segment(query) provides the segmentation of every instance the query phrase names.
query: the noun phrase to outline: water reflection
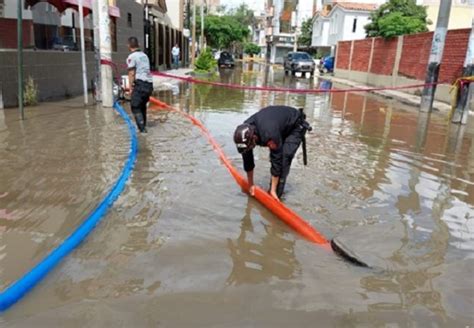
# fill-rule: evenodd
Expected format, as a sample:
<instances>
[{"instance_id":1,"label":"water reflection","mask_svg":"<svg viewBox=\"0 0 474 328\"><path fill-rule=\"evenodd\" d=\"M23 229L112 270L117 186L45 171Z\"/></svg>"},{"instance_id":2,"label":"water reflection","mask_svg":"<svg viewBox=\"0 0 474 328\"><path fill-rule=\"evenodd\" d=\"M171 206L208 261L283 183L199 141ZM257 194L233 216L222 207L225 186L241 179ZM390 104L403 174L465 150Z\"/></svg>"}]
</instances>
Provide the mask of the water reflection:
<instances>
[{"instance_id":1,"label":"water reflection","mask_svg":"<svg viewBox=\"0 0 474 328\"><path fill-rule=\"evenodd\" d=\"M68 236L94 207L112 183L114 178L120 169L120 163L127 154L125 148L113 147L111 142L126 143L127 135L123 126L119 124L112 111L98 110L86 108L72 100L66 104L43 104L29 110L27 121L20 121L16 110L2 110L3 117L0 124L0 167L0 232L0 290L19 277L47 254L50 250Z\"/></svg>"},{"instance_id":2,"label":"water reflection","mask_svg":"<svg viewBox=\"0 0 474 328\"><path fill-rule=\"evenodd\" d=\"M256 204L254 200L249 198L244 216L241 221L240 232L239 237L235 240L228 239L228 247L233 264L232 271L227 279L227 283L233 285L262 283L275 277L279 279L292 279L300 270L300 266L296 258L294 249L295 243L287 233L285 227L277 223L271 213L270 213L260 205ZM259 215L252 215L253 210L257 210ZM266 219L264 222L262 218Z\"/></svg>"}]
</instances>

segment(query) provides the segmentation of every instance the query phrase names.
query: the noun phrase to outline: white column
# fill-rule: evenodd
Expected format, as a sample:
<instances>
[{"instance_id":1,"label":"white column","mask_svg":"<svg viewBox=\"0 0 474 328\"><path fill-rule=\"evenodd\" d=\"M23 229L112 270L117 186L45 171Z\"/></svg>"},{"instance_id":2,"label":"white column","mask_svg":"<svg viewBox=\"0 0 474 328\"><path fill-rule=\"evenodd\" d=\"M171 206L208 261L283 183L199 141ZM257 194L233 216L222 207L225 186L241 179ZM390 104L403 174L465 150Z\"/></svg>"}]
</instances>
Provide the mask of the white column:
<instances>
[{"instance_id":1,"label":"white column","mask_svg":"<svg viewBox=\"0 0 474 328\"><path fill-rule=\"evenodd\" d=\"M99 8L97 13L99 22L99 42L100 56L101 60L112 61L112 47L110 31L110 20L108 10L108 0L97 0ZM101 79L102 101L102 105L105 107L113 107L113 94L112 90L113 82L113 71L111 66L102 64L101 67Z\"/></svg>"},{"instance_id":2,"label":"white column","mask_svg":"<svg viewBox=\"0 0 474 328\"><path fill-rule=\"evenodd\" d=\"M87 84L88 86L87 79L87 70L85 54L85 50L84 29L84 23L83 4L83 0L79 0L79 14L80 26L81 48L81 59L82 67L83 87L84 101L84 105L88 105L88 91Z\"/></svg>"},{"instance_id":3,"label":"white column","mask_svg":"<svg viewBox=\"0 0 474 328\"><path fill-rule=\"evenodd\" d=\"M427 70L425 81L428 85L424 87L420 105L420 111L425 112L431 112L432 110L433 103L436 90L436 84L438 81L438 76L440 68L441 59L442 59L449 21L451 8L452 0L441 0L437 21L437 25L433 35L431 50Z\"/></svg>"},{"instance_id":4,"label":"white column","mask_svg":"<svg viewBox=\"0 0 474 328\"><path fill-rule=\"evenodd\" d=\"M98 15L99 7L99 1L93 1L93 15L94 37L94 43L95 65L95 98L96 102L100 102L102 98L101 97L101 77L100 79L101 74L100 69L101 71L100 56L100 34L99 13Z\"/></svg>"}]
</instances>

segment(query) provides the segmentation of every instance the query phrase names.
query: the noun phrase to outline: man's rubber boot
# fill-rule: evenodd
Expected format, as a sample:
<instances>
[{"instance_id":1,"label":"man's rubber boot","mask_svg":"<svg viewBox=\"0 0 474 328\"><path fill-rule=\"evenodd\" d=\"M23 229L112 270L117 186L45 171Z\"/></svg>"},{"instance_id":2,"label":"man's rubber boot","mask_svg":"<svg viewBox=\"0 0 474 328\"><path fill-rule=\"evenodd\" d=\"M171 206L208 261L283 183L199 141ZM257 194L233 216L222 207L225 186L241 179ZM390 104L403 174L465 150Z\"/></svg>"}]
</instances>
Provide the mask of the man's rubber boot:
<instances>
[{"instance_id":1,"label":"man's rubber boot","mask_svg":"<svg viewBox=\"0 0 474 328\"><path fill-rule=\"evenodd\" d=\"M134 115L136 122L138 128L141 133L145 133L147 132L143 115L142 113L134 113Z\"/></svg>"}]
</instances>

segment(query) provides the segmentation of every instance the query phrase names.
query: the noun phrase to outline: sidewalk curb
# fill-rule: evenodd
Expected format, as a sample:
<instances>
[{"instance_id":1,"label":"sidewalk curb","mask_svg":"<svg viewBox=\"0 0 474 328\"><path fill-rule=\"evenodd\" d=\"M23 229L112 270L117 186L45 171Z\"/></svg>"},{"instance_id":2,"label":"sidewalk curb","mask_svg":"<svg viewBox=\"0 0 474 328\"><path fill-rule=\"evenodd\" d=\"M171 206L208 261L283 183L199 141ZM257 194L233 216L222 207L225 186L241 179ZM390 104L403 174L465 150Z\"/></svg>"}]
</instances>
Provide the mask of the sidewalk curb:
<instances>
[{"instance_id":1,"label":"sidewalk curb","mask_svg":"<svg viewBox=\"0 0 474 328\"><path fill-rule=\"evenodd\" d=\"M420 106L421 97L416 95L405 93L400 91L392 90L386 90L382 91L369 91L372 93L389 99L393 99L398 101L404 104L416 107ZM345 85L352 87L360 88L369 87L366 85L360 84L350 80L338 78L333 76L318 76L321 78L330 80L333 82ZM433 110L438 111L444 113L448 113L451 109L451 105L443 102L437 101L433 101Z\"/></svg>"},{"instance_id":2,"label":"sidewalk curb","mask_svg":"<svg viewBox=\"0 0 474 328\"><path fill-rule=\"evenodd\" d=\"M178 80L173 79L165 77L153 75L153 81L154 91L162 91L173 90L176 86L180 84L180 81ZM179 68L181 69L177 69L162 71L162 72L184 77L188 76L193 70L190 68Z\"/></svg>"}]
</instances>

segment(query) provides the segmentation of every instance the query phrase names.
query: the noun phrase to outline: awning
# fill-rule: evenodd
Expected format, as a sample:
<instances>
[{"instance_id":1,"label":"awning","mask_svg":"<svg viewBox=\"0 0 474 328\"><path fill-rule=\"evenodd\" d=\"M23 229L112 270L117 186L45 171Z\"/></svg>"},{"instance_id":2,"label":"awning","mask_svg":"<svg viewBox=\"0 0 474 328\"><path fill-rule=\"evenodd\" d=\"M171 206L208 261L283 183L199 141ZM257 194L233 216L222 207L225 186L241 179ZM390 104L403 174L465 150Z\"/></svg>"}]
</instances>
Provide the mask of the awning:
<instances>
[{"instance_id":1,"label":"awning","mask_svg":"<svg viewBox=\"0 0 474 328\"><path fill-rule=\"evenodd\" d=\"M65 10L70 8L78 11L79 7L79 0L25 0L25 6L33 6L41 2L45 2L50 4L57 8L60 13L64 12ZM92 5L93 0L83 0L84 16L86 16L92 12L93 4ZM120 11L118 7L113 6L109 6L109 15L113 17L120 17Z\"/></svg>"},{"instance_id":2,"label":"awning","mask_svg":"<svg viewBox=\"0 0 474 328\"><path fill-rule=\"evenodd\" d=\"M92 0L83 0L84 16L86 16L91 12L92 12L93 5L92 4ZM68 5L68 8L71 8L76 10L77 12L79 9L79 0L62 0L62 2Z\"/></svg>"},{"instance_id":3,"label":"awning","mask_svg":"<svg viewBox=\"0 0 474 328\"><path fill-rule=\"evenodd\" d=\"M30 7L35 5L38 3L43 2L48 3L52 5L61 13L70 8L75 10L78 11L79 7L79 5L78 0L25 0L25 6L30 6ZM87 16L91 11L92 13L92 0L83 0L84 16Z\"/></svg>"},{"instance_id":4,"label":"awning","mask_svg":"<svg viewBox=\"0 0 474 328\"><path fill-rule=\"evenodd\" d=\"M109 11L108 9L109 15L110 16L116 18L120 18L120 9L118 7L114 6L109 6Z\"/></svg>"}]
</instances>

